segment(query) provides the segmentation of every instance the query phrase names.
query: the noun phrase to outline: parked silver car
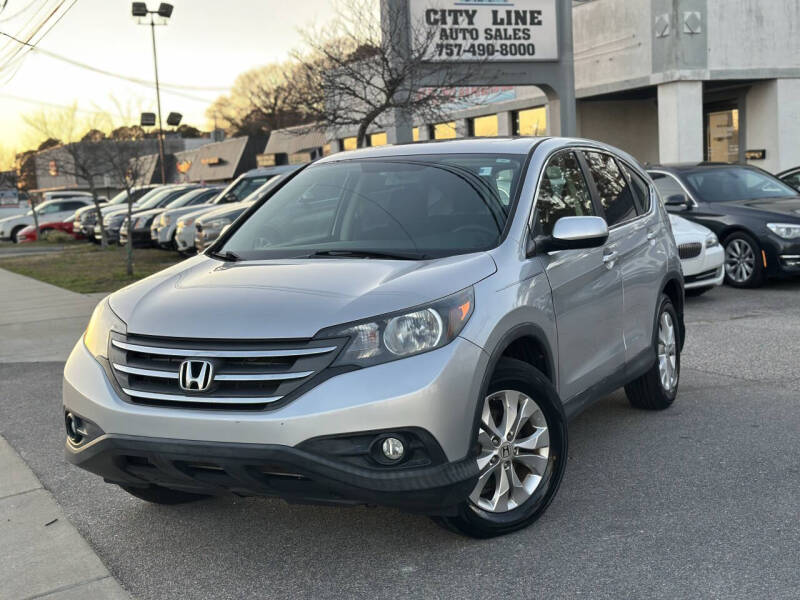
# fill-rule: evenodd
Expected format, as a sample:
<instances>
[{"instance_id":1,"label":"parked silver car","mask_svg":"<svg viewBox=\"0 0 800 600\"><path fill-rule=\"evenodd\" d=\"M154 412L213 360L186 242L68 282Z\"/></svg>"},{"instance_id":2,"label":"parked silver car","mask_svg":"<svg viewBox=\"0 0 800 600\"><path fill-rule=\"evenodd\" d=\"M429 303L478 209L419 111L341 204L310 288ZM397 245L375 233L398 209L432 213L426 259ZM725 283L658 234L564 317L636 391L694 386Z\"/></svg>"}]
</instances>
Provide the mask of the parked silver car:
<instances>
[{"instance_id":1,"label":"parked silver car","mask_svg":"<svg viewBox=\"0 0 800 600\"><path fill-rule=\"evenodd\" d=\"M683 338L683 282L677 249L656 191L642 168L627 154L591 141L551 138L457 140L378 148L328 156L283 181L201 254L121 290L101 302L65 367L63 396L67 459L147 501L175 503L225 491L340 504L378 503L432 515L449 528L478 537L500 535L528 525L543 513L558 489L567 460L567 418L623 384L632 405L647 409L667 409L677 396Z\"/></svg>"}]
</instances>

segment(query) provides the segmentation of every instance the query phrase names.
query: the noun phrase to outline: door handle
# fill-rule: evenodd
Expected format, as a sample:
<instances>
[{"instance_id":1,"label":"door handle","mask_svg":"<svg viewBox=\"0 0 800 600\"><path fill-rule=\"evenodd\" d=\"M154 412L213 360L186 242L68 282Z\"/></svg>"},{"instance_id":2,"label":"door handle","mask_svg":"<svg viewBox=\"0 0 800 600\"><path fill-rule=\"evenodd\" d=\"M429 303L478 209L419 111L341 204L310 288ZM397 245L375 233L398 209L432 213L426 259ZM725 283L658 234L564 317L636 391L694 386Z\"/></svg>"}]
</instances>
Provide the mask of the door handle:
<instances>
[{"instance_id":1,"label":"door handle","mask_svg":"<svg viewBox=\"0 0 800 600\"><path fill-rule=\"evenodd\" d=\"M652 241L656 239L657 235L656 231L652 230L649 230L647 234L647 239L650 241Z\"/></svg>"},{"instance_id":2,"label":"door handle","mask_svg":"<svg viewBox=\"0 0 800 600\"><path fill-rule=\"evenodd\" d=\"M610 269L613 268L615 262L619 255L617 251L613 250L607 251L603 254L602 260L606 267Z\"/></svg>"}]
</instances>

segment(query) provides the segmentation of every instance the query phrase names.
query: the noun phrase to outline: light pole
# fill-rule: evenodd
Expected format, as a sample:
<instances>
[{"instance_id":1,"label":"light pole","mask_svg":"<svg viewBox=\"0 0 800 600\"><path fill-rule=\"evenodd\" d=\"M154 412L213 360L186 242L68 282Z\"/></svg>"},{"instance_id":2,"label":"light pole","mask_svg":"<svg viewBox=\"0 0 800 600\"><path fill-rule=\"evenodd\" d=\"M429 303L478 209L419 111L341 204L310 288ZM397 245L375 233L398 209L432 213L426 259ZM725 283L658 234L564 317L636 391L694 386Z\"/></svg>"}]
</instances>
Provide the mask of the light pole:
<instances>
[{"instance_id":1,"label":"light pole","mask_svg":"<svg viewBox=\"0 0 800 600\"><path fill-rule=\"evenodd\" d=\"M154 15L158 15L165 20L160 25L165 25L167 20L171 17L173 6L167 3L160 3L158 10L149 10L145 2L132 2L132 15L138 18L150 16L149 24L151 29L156 91L158 124L158 136L159 152L161 168L161 184L166 183L166 176L164 150L164 143L161 110L160 94L155 36L155 23ZM138 24L143 24L141 20Z\"/></svg>"}]
</instances>

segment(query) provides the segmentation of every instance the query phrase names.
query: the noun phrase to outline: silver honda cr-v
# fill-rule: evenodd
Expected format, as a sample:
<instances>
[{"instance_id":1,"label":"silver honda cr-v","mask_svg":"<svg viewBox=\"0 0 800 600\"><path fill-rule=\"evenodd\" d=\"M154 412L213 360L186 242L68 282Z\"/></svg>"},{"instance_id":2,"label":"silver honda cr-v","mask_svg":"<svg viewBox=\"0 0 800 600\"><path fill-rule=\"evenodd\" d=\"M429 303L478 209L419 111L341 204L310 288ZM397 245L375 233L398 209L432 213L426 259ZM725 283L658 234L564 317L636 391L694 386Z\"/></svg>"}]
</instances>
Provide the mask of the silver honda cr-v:
<instances>
[{"instance_id":1,"label":"silver honda cr-v","mask_svg":"<svg viewBox=\"0 0 800 600\"><path fill-rule=\"evenodd\" d=\"M551 138L455 140L370 149L327 157L297 172L239 218L207 252L118 291L100 303L65 366L63 397L68 460L150 502L177 503L224 492L282 497L291 501L345 504L383 504L431 515L451 529L482 538L527 526L542 514L556 493L567 461L567 419L595 400L623 385L634 407L663 410L676 399L683 337L683 279L671 230L654 186L635 160L621 151L591 141Z\"/></svg>"}]
</instances>

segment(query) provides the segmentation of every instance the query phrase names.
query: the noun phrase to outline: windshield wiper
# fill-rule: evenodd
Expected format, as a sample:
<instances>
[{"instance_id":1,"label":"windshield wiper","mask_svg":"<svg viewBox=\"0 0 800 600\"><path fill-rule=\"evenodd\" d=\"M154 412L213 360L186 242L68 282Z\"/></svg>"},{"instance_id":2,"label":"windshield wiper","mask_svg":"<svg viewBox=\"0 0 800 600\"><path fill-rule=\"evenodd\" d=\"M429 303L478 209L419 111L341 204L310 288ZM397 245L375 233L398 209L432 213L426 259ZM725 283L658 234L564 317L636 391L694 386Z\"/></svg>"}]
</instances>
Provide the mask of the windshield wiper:
<instances>
[{"instance_id":1,"label":"windshield wiper","mask_svg":"<svg viewBox=\"0 0 800 600\"><path fill-rule=\"evenodd\" d=\"M424 254L408 252L390 252L367 250L350 250L344 249L342 250L331 250L317 251L305 257L308 258L339 258L344 257L385 259L410 260L422 260L430 257Z\"/></svg>"},{"instance_id":2,"label":"windshield wiper","mask_svg":"<svg viewBox=\"0 0 800 600\"><path fill-rule=\"evenodd\" d=\"M240 256L233 252L229 250L223 253L213 252L208 253L208 256L221 260L231 262L236 262L242 260Z\"/></svg>"}]
</instances>

